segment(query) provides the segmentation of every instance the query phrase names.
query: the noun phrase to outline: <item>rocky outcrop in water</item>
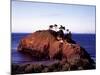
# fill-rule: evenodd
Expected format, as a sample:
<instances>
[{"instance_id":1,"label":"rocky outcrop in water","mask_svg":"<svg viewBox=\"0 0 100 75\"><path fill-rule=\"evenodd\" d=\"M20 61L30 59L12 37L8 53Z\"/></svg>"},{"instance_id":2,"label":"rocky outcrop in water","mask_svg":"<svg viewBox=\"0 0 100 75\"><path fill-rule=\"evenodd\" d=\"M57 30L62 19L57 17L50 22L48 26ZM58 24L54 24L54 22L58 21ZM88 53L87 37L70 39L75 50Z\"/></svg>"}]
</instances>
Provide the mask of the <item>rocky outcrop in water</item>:
<instances>
[{"instance_id":1,"label":"rocky outcrop in water","mask_svg":"<svg viewBox=\"0 0 100 75\"><path fill-rule=\"evenodd\" d=\"M61 71L64 70L62 71L67 70L82 70L91 69L95 69L95 63L91 58L89 54L88 54L84 48L80 47L80 45L76 44L76 42L74 40L70 39L70 41L71 42L65 41L69 39L63 38L62 39L62 43L61 41L57 39L57 32L50 30L40 30L42 31L37 31L23 38L20 42L18 46L18 49L17 49L19 52L26 53L30 55L40 61L43 59L50 60L57 60L59 61L59 65L61 65L60 71L61 69ZM48 72L51 70L47 69L51 67L52 66L49 66L45 67L44 71ZM52 70L59 71L58 68L55 68ZM27 73L27 72L24 67L24 72ZM44 70L42 68L41 71L38 72L41 72ZM45 64L42 65L45 66ZM52 64L52 65L56 66L53 64ZM21 66L18 67L21 68ZM30 72L29 70L28 74Z\"/></svg>"}]
</instances>

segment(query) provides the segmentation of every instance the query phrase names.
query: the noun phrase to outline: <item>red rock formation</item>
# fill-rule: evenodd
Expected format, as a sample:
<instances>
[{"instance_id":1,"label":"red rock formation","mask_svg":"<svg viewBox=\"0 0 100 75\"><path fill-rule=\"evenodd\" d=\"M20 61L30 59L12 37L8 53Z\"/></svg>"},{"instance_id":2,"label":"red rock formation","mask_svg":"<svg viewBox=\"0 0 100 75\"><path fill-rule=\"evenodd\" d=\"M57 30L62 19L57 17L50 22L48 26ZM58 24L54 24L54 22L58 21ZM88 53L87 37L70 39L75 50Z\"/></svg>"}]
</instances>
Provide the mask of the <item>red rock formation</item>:
<instances>
[{"instance_id":1,"label":"red rock formation","mask_svg":"<svg viewBox=\"0 0 100 75\"><path fill-rule=\"evenodd\" d=\"M38 59L46 58L50 58L50 60L53 59L58 59L63 61L64 60L63 64L64 63L67 63L71 65L75 65L79 67L82 66L83 66L82 69L85 65L85 67L90 68L92 67L93 69L93 65L92 64L94 63L92 59L91 59L89 55L83 48L76 44L72 44L65 41L65 39L63 39L63 43L62 43L59 41L58 41L56 37L57 37L57 33L55 31L49 30L44 30L40 31L37 31L27 36L21 40L18 46L18 51L29 53L33 56L40 58Z\"/></svg>"}]
</instances>

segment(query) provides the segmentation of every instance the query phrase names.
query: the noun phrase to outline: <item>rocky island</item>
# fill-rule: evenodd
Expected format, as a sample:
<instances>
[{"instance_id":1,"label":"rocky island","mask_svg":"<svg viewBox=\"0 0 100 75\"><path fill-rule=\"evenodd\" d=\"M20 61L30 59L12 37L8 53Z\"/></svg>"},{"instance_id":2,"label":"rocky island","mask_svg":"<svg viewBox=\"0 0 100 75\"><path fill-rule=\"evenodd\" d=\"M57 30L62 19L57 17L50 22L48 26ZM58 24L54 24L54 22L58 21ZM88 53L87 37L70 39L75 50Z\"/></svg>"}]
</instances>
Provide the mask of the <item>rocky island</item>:
<instances>
[{"instance_id":1,"label":"rocky island","mask_svg":"<svg viewBox=\"0 0 100 75\"><path fill-rule=\"evenodd\" d=\"M30 63L16 64L12 64L12 74L17 74L30 73L34 73L51 72L64 71L81 70L95 69L95 63L93 59L92 60L90 56L87 52L87 51L73 40L70 35L64 34L63 34L62 30L58 31L54 31L54 30L49 29L47 30L40 30L33 33L21 39L18 46L17 51L19 51L19 52L28 54L33 57L36 58L37 61L41 61L45 60L52 61L57 61L51 64L47 64L49 65L39 63L39 64Z\"/></svg>"}]
</instances>

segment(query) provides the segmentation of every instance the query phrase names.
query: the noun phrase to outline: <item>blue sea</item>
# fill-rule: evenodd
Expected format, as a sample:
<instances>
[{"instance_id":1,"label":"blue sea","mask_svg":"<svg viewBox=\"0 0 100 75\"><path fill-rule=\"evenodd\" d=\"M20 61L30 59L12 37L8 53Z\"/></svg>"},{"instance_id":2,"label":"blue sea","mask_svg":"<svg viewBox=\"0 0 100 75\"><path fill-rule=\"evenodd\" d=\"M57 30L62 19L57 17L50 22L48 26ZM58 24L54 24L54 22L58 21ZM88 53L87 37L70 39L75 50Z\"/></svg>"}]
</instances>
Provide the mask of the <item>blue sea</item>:
<instances>
[{"instance_id":1,"label":"blue sea","mask_svg":"<svg viewBox=\"0 0 100 75\"><path fill-rule=\"evenodd\" d=\"M72 37L74 41L77 41L75 42L81 46L86 49L86 50L90 55L93 60L96 61L96 38L95 34L72 34ZM34 62L32 58L17 51L17 47L20 40L24 37L30 34L28 33L12 33L11 36L11 51L12 57L11 55L12 59L12 63L23 63L27 62L25 63L30 62Z\"/></svg>"}]
</instances>

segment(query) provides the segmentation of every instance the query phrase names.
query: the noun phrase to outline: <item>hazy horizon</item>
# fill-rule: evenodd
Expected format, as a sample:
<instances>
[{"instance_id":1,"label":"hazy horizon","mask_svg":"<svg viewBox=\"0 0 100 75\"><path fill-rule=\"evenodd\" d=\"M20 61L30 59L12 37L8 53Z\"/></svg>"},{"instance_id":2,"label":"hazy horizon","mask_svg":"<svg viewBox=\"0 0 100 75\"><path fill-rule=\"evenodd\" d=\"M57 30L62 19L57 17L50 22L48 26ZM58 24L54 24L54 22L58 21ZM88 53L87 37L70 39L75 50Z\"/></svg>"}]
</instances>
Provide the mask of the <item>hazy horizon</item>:
<instances>
[{"instance_id":1,"label":"hazy horizon","mask_svg":"<svg viewBox=\"0 0 100 75\"><path fill-rule=\"evenodd\" d=\"M95 6L78 5L62 4L47 3L35 2L14 1L12 1L12 33L31 33L38 30L46 30L50 27L48 26L53 24L62 25L66 27L66 29L68 29L73 33L78 33L82 34L80 33L86 34L87 32L87 34L91 33L89 34L94 34L96 33L95 26L96 26L95 23L95 15L96 17L95 9L96 11Z\"/></svg>"},{"instance_id":2,"label":"hazy horizon","mask_svg":"<svg viewBox=\"0 0 100 75\"><path fill-rule=\"evenodd\" d=\"M35 32L36 31L32 32L11 32L11 34L18 34L16 33L21 34L30 34ZM97 34L95 33L78 33L70 32L73 34ZM37 29L37 31L38 31L38 30Z\"/></svg>"}]
</instances>

